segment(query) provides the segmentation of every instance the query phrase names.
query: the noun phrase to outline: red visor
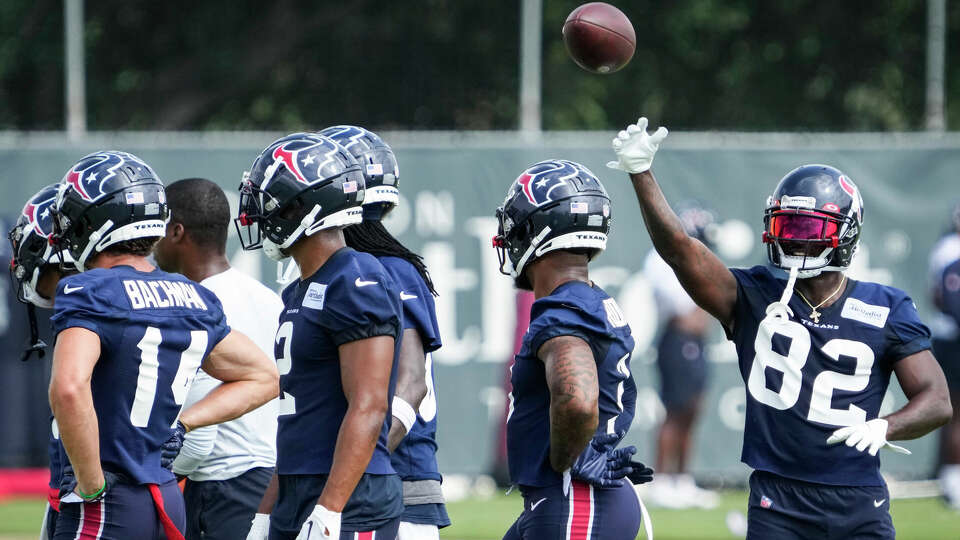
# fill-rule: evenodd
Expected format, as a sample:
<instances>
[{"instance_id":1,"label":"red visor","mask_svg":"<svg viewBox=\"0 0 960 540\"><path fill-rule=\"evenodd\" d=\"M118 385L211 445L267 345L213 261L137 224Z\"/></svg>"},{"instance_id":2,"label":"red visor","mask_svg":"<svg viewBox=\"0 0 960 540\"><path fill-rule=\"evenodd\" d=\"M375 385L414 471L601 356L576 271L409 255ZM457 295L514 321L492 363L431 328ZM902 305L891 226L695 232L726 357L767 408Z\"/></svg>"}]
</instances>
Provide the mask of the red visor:
<instances>
[{"instance_id":1,"label":"red visor","mask_svg":"<svg viewBox=\"0 0 960 540\"><path fill-rule=\"evenodd\" d=\"M768 232L771 236L783 239L808 240L830 240L837 237L838 230L838 223L835 219L827 215L815 212L796 213L792 212L777 212L771 218Z\"/></svg>"}]
</instances>

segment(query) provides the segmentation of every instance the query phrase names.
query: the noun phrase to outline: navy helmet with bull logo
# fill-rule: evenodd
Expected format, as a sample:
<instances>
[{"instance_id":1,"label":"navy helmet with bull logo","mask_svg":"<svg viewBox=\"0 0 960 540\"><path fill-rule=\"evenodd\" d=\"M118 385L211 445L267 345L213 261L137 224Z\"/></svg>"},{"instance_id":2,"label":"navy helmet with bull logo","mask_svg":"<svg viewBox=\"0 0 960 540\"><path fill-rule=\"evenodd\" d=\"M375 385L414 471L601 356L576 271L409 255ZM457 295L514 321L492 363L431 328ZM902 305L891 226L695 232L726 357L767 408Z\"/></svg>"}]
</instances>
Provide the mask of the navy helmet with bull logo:
<instances>
[{"instance_id":1,"label":"navy helmet with bull logo","mask_svg":"<svg viewBox=\"0 0 960 540\"><path fill-rule=\"evenodd\" d=\"M263 247L266 254L275 261L288 257L286 250L299 239L325 229L343 227L361 222L365 187L364 176L360 166L348 150L330 138L316 133L295 133L276 140L261 152L241 181L239 214L235 221L243 248L249 250Z\"/></svg>"},{"instance_id":2,"label":"navy helmet with bull logo","mask_svg":"<svg viewBox=\"0 0 960 540\"><path fill-rule=\"evenodd\" d=\"M61 182L58 195L52 210L54 217L54 232L52 241L71 255L79 271L84 271L90 257L117 243L144 238L159 238L164 236L169 215L162 180L148 164L133 154L119 151L100 151L85 156L69 169Z\"/></svg>"},{"instance_id":3,"label":"navy helmet with bull logo","mask_svg":"<svg viewBox=\"0 0 960 540\"><path fill-rule=\"evenodd\" d=\"M500 226L493 242L500 255L500 271L514 278L517 288L530 289L532 285L524 275L524 268L544 254L560 249L581 251L591 258L605 249L611 221L610 199L599 180L589 169L578 163L566 160L553 159L540 162L528 167L510 186L503 204L495 213Z\"/></svg>"}]
</instances>

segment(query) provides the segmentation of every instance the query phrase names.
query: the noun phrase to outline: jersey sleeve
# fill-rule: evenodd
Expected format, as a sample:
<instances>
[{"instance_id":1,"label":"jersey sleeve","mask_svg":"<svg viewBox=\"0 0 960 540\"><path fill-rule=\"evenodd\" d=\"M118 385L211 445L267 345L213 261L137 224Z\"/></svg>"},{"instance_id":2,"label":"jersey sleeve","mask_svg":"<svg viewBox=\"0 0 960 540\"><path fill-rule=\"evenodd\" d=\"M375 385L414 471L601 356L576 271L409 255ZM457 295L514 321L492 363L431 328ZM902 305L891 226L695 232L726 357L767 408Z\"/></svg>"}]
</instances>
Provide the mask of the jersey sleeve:
<instances>
[{"instance_id":1,"label":"jersey sleeve","mask_svg":"<svg viewBox=\"0 0 960 540\"><path fill-rule=\"evenodd\" d=\"M403 265L396 265L395 270L399 289L403 315L403 329L415 329L421 337L425 353L436 351L442 345L435 316L435 306L432 293L427 286L423 278L412 265L404 261Z\"/></svg>"},{"instance_id":2,"label":"jersey sleeve","mask_svg":"<svg viewBox=\"0 0 960 540\"><path fill-rule=\"evenodd\" d=\"M579 310L571 306L565 306L561 304L549 304L538 309L535 307L528 333L530 337L530 354L537 356L540 348L549 340L561 336L574 336L591 343L590 337L594 330L593 326L589 324Z\"/></svg>"},{"instance_id":3,"label":"jersey sleeve","mask_svg":"<svg viewBox=\"0 0 960 540\"><path fill-rule=\"evenodd\" d=\"M230 333L231 329L228 325L221 301L213 292L205 287L197 285L197 289L203 300L207 306L210 317L209 324L210 343L214 346L226 337Z\"/></svg>"},{"instance_id":4,"label":"jersey sleeve","mask_svg":"<svg viewBox=\"0 0 960 540\"><path fill-rule=\"evenodd\" d=\"M353 275L343 275L332 283L326 292L322 314L317 323L330 335L333 342L338 346L350 342L378 336L391 336L395 339L399 338L402 322L399 293L392 279L382 272L360 277Z\"/></svg>"},{"instance_id":5,"label":"jersey sleeve","mask_svg":"<svg viewBox=\"0 0 960 540\"><path fill-rule=\"evenodd\" d=\"M104 326L107 321L115 317L115 308L111 307L109 303L103 301L98 280L84 279L83 273L60 280L55 299L54 313L51 320L55 337L64 330L75 327L84 328L102 336L106 333Z\"/></svg>"},{"instance_id":6,"label":"jersey sleeve","mask_svg":"<svg viewBox=\"0 0 960 540\"><path fill-rule=\"evenodd\" d=\"M931 333L929 329L920 319L916 306L910 297L903 295L897 302L891 311L888 321L888 326L890 337L890 345L887 350L886 357L887 362L892 364L908 356L931 348Z\"/></svg>"}]
</instances>

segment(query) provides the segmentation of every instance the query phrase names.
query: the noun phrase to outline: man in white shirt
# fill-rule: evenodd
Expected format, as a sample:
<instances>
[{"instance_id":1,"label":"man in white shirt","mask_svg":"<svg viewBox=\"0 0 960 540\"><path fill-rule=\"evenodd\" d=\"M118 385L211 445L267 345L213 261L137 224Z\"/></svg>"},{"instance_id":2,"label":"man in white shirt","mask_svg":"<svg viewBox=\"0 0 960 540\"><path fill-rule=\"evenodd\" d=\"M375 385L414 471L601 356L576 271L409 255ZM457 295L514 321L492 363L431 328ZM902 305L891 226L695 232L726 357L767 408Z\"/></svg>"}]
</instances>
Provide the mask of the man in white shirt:
<instances>
[{"instance_id":1,"label":"man in white shirt","mask_svg":"<svg viewBox=\"0 0 960 540\"><path fill-rule=\"evenodd\" d=\"M194 430L187 434L172 471L187 478L184 489L187 512L187 540L233 540L245 537L262 496L272 476L276 459L277 399L230 422ZM159 267L166 271L180 273L209 289L220 299L229 326L249 336L270 358L274 358L274 338L283 304L278 295L258 281L230 267L225 251L230 217L228 201L221 188L209 180L190 178L171 183L166 190L167 203L172 216L163 239L157 244L154 254ZM221 383L199 370L183 406L188 407L215 389Z\"/></svg>"}]
</instances>

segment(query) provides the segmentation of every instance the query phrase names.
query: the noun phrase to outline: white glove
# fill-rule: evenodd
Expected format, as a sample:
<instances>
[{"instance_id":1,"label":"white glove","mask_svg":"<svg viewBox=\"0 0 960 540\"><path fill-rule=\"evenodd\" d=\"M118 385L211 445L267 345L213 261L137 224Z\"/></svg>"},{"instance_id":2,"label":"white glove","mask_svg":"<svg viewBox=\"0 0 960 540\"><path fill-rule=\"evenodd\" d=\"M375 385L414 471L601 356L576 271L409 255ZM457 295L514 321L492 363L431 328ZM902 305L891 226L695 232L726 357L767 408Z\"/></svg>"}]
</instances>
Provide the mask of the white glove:
<instances>
[{"instance_id":1,"label":"white glove","mask_svg":"<svg viewBox=\"0 0 960 540\"><path fill-rule=\"evenodd\" d=\"M909 449L887 442L886 435L888 423L885 419L876 418L859 425L844 427L837 430L827 439L826 444L831 445L843 442L849 447L854 447L861 452L867 450L871 456L875 456L882 447L902 454L911 455Z\"/></svg>"},{"instance_id":2,"label":"white glove","mask_svg":"<svg viewBox=\"0 0 960 540\"><path fill-rule=\"evenodd\" d=\"M245 540L268 540L270 524L270 515L268 514L257 513L254 517L251 527Z\"/></svg>"},{"instance_id":3,"label":"white glove","mask_svg":"<svg viewBox=\"0 0 960 540\"><path fill-rule=\"evenodd\" d=\"M646 131L648 121L646 117L641 117L636 124L631 124L624 130L619 132L612 142L613 149L619 160L607 162L607 167L620 170L632 174L645 172L651 168L653 159L661 143L668 134L668 129L662 126L652 135L648 135Z\"/></svg>"},{"instance_id":4,"label":"white glove","mask_svg":"<svg viewBox=\"0 0 960 540\"><path fill-rule=\"evenodd\" d=\"M328 510L323 506L318 504L304 523L296 540L339 540L340 536L341 518L341 513Z\"/></svg>"}]
</instances>

